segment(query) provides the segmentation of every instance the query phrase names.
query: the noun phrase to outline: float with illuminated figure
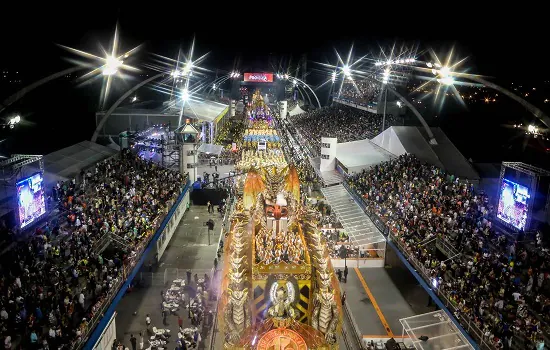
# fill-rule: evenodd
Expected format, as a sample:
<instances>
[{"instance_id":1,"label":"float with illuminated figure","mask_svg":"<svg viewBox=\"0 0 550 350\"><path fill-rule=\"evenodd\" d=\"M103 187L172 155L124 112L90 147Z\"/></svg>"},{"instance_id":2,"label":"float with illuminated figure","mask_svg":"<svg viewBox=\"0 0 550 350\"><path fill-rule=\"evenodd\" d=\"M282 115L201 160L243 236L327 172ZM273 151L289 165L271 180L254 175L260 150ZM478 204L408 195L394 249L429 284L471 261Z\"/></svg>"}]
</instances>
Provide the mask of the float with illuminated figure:
<instances>
[{"instance_id":1,"label":"float with illuminated figure","mask_svg":"<svg viewBox=\"0 0 550 350\"><path fill-rule=\"evenodd\" d=\"M270 109L264 102L259 90L257 90L253 95L250 109L247 113L249 121L249 128L244 132L243 139L243 149L258 149L258 143L265 143L267 149L277 149L281 147L280 138L277 132L273 127L273 122L272 113Z\"/></svg>"},{"instance_id":2,"label":"float with illuminated figure","mask_svg":"<svg viewBox=\"0 0 550 350\"><path fill-rule=\"evenodd\" d=\"M277 164L265 165L252 164L247 169L247 173L241 176L239 196L230 221L230 231L226 239L220 307L219 321L225 336L224 349L245 350L291 350L329 350L338 349L337 338L341 325L341 306L338 283L334 275L325 242L318 228L316 212L302 204L300 197L300 184L296 170L282 159Z\"/></svg>"},{"instance_id":3,"label":"float with illuminated figure","mask_svg":"<svg viewBox=\"0 0 550 350\"><path fill-rule=\"evenodd\" d=\"M271 125L273 118L270 108L267 105L261 95L261 92L258 88L253 94L252 99L249 110L247 113L249 120L254 121L263 121Z\"/></svg>"}]
</instances>

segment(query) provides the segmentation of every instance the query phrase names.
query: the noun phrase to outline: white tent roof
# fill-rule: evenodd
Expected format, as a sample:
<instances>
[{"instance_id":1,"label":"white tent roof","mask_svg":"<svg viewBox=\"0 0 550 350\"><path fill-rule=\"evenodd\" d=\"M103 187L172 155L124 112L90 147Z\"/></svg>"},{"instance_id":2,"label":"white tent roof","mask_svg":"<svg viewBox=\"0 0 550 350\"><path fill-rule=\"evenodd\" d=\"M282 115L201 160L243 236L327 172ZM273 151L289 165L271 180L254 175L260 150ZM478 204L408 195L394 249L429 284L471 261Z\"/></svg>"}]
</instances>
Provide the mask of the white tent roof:
<instances>
[{"instance_id":1,"label":"white tent roof","mask_svg":"<svg viewBox=\"0 0 550 350\"><path fill-rule=\"evenodd\" d=\"M66 180L76 176L81 170L86 169L99 162L116 154L116 150L88 141L83 141L73 145L59 150L44 156L45 180L47 183L50 177L62 180Z\"/></svg>"},{"instance_id":2,"label":"white tent roof","mask_svg":"<svg viewBox=\"0 0 550 350\"><path fill-rule=\"evenodd\" d=\"M190 124L186 124L183 128L180 127L175 131L181 134L199 134L199 132L194 126Z\"/></svg>"},{"instance_id":3,"label":"white tent roof","mask_svg":"<svg viewBox=\"0 0 550 350\"><path fill-rule=\"evenodd\" d=\"M348 173L357 172L361 170L391 159L392 155L374 144L370 140L367 139L363 140L355 141L344 143L338 143L336 149L336 159L348 169Z\"/></svg>"},{"instance_id":4,"label":"white tent roof","mask_svg":"<svg viewBox=\"0 0 550 350\"><path fill-rule=\"evenodd\" d=\"M185 104L183 111L184 117L193 118L197 119L211 122L215 120L228 106L228 105L220 103L213 101L191 98ZM181 109L181 101L175 106L178 111Z\"/></svg>"},{"instance_id":5,"label":"white tent roof","mask_svg":"<svg viewBox=\"0 0 550 350\"><path fill-rule=\"evenodd\" d=\"M403 327L404 332L409 336L414 347L419 350L437 350L474 349L473 345L469 343L467 339L453 322L447 313L440 310L432 312L401 319L399 320ZM418 339L423 336L427 337L427 340Z\"/></svg>"},{"instance_id":6,"label":"white tent roof","mask_svg":"<svg viewBox=\"0 0 550 350\"><path fill-rule=\"evenodd\" d=\"M393 127L390 127L372 139L371 141L381 147L398 156L402 155L407 153L407 152L401 143Z\"/></svg>"},{"instance_id":7,"label":"white tent roof","mask_svg":"<svg viewBox=\"0 0 550 350\"><path fill-rule=\"evenodd\" d=\"M290 116L292 116L304 113L306 112L300 108L299 105L296 105L294 109L293 109L289 112Z\"/></svg>"},{"instance_id":8,"label":"white tent roof","mask_svg":"<svg viewBox=\"0 0 550 350\"><path fill-rule=\"evenodd\" d=\"M434 165L460 177L474 180L479 179L479 176L473 167L454 145L440 128L430 128L437 141L437 145L430 145L428 136L424 128L409 126L392 126L373 138L372 142L381 147L396 155L401 155L407 153L413 154L422 161Z\"/></svg>"},{"instance_id":9,"label":"white tent roof","mask_svg":"<svg viewBox=\"0 0 550 350\"><path fill-rule=\"evenodd\" d=\"M401 155L407 153L413 154L422 161L444 168L443 165L429 143L420 132L417 127L405 126L392 126L371 140L381 147L397 155Z\"/></svg>"},{"instance_id":10,"label":"white tent roof","mask_svg":"<svg viewBox=\"0 0 550 350\"><path fill-rule=\"evenodd\" d=\"M215 155L220 155L223 149L223 146L219 145L203 143L204 144L201 144L198 150L199 152L204 153Z\"/></svg>"}]
</instances>

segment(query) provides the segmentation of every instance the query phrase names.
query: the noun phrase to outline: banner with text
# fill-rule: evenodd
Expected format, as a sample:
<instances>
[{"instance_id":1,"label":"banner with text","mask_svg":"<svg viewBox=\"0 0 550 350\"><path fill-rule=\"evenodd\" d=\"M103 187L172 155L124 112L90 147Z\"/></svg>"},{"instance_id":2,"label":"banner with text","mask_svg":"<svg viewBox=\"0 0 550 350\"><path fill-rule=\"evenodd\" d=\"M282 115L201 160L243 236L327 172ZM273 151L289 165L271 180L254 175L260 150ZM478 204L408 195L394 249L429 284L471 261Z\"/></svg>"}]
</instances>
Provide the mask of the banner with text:
<instances>
[{"instance_id":1,"label":"banner with text","mask_svg":"<svg viewBox=\"0 0 550 350\"><path fill-rule=\"evenodd\" d=\"M273 74L271 73L244 73L244 81L247 82L254 82L269 83L273 82Z\"/></svg>"}]
</instances>

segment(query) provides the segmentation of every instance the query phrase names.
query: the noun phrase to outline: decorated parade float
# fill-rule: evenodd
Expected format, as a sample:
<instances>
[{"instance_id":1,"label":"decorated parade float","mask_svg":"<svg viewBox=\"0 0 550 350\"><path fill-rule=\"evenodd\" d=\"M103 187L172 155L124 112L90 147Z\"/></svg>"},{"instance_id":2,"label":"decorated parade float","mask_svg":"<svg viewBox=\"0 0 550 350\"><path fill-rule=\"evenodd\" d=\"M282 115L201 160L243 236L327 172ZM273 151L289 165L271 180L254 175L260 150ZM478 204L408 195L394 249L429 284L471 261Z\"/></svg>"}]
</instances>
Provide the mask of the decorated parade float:
<instances>
[{"instance_id":1,"label":"decorated parade float","mask_svg":"<svg viewBox=\"0 0 550 350\"><path fill-rule=\"evenodd\" d=\"M293 349L297 350L314 349L338 349L337 336L341 326L341 305L338 284L333 271L324 239L319 230L315 212L302 204L299 179L295 168L286 164L283 154L276 162L269 164L260 161L264 151L244 155L249 162L240 181L241 191L230 222L230 231L226 239L219 321L225 336L224 348L229 349L245 349L266 350Z\"/></svg>"}]
</instances>

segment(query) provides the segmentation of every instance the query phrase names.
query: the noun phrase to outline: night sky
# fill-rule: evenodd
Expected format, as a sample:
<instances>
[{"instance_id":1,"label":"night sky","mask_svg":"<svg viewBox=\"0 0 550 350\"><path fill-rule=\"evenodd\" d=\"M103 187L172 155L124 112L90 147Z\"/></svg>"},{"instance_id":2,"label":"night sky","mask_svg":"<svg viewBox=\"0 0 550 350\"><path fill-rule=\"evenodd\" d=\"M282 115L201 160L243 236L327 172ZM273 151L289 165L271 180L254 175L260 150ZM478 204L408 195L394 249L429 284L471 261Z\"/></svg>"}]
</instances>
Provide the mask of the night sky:
<instances>
[{"instance_id":1,"label":"night sky","mask_svg":"<svg viewBox=\"0 0 550 350\"><path fill-rule=\"evenodd\" d=\"M308 69L317 68L314 62L335 63L334 49L345 55L353 42L356 55L378 54L380 46L387 47L393 43L416 44L422 50L432 47L439 53L446 53L454 44L458 58L469 56L465 64L471 72L493 77L497 81L542 82L550 76L550 68L545 54L547 29L543 10L535 8L504 8L504 3L489 9L463 3L414 3L408 8L399 5L383 8L371 3L356 11L350 3L347 8L319 6L286 7L279 3L266 3L251 5L240 2L222 6L213 2L178 6L134 3L128 5L76 4L72 7L43 6L6 7L0 25L3 49L0 58L0 67L20 69L32 80L70 66L65 58L75 57L54 44L62 44L98 54L100 42L107 49L117 21L120 29L122 49L129 49L140 44L145 46L133 59L136 66L151 60L151 53L174 57L180 45L186 51L195 35L197 44L196 55L210 53L203 66L212 69L231 70L238 56L241 70L272 70L267 64L268 54L284 55L297 61L304 52L309 60ZM93 129L98 98L95 94L97 87L75 87L61 80L27 97L17 109L27 113L28 123L3 144L4 151L35 152L46 153L90 137ZM472 152L462 147L463 141L456 133L465 130L461 129L450 137L468 157ZM448 112L453 118L476 117L470 111ZM500 119L488 118L483 128L498 127ZM438 123L450 125L449 130L465 124L454 119ZM478 136L490 134L483 130Z\"/></svg>"},{"instance_id":2,"label":"night sky","mask_svg":"<svg viewBox=\"0 0 550 350\"><path fill-rule=\"evenodd\" d=\"M0 61L46 63L54 66L64 52L55 48L54 43L95 51L98 43L107 44L117 20L120 27L122 45L129 48L145 42L145 50L166 55L174 54L179 44L186 48L194 33L197 39L198 52L212 52L207 64L212 67L230 69L236 55L242 55L243 63L248 66L261 65L269 52L299 55L306 52L312 60L334 59L333 48L345 53L353 42L359 55L377 51L378 45L386 46L394 42L418 43L421 49L431 47L444 51L456 44L460 57L470 56L468 66L474 66L477 72L487 75L518 77L546 74L549 70L544 48L547 44L544 36L547 32L545 21L540 20L545 11L535 8L485 9L465 3L455 5L458 11L440 8L433 4L411 4L411 8L396 6L386 15L382 8L370 5L363 11L350 11L344 7L340 15L338 9L305 7L292 7L282 12L254 7L249 8L245 3L237 3L229 10L213 3L211 7L199 8L196 3L188 8L184 5L154 7L152 3L125 5L104 5L100 2L77 9L69 6L43 5L10 10L15 16L4 13L0 27L2 31L4 53Z\"/></svg>"}]
</instances>

